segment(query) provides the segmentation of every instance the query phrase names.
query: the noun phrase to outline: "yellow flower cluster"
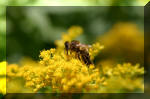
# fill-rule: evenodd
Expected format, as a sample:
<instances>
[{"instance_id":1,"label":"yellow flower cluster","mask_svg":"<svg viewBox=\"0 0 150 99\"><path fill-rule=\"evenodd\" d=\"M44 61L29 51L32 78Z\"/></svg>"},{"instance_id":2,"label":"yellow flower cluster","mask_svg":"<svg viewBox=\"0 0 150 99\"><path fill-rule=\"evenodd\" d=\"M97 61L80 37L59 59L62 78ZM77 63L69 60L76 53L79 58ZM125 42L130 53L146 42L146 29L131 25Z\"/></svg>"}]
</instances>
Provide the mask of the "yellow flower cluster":
<instances>
[{"instance_id":1,"label":"yellow flower cluster","mask_svg":"<svg viewBox=\"0 0 150 99\"><path fill-rule=\"evenodd\" d=\"M123 63L125 64L120 65L122 64L116 64L118 65L112 68L108 67L110 66L106 66L104 67L103 65L103 73L108 76L113 76L111 75L116 76L119 75L117 76L130 77L134 77L139 75L143 75L144 73L144 69L142 66L141 68L139 64L137 64L134 66L129 63Z\"/></svg>"},{"instance_id":2,"label":"yellow flower cluster","mask_svg":"<svg viewBox=\"0 0 150 99\"><path fill-rule=\"evenodd\" d=\"M39 57L40 57L40 61L36 62L28 62L24 63L24 62L19 66L15 64L12 64L8 65L8 68L7 73L8 77L22 77L24 78L26 87L32 88L34 92L42 92L40 91L47 88L51 88L48 90L43 92L50 92L69 93L74 93L89 92L96 93L94 92L102 93L123 92L140 92L144 90L143 81L144 68L139 66L139 64L133 65L129 63L119 64L115 66L108 64L101 64L104 66L98 66L94 67L96 66L93 64L88 66L78 59L73 55L69 55L69 57L64 53L64 49L63 49L65 40L66 41L70 41L81 34L83 30L79 27L77 26L73 26L68 30L68 34L64 34L62 37L62 40L56 41L57 48L52 48L48 50L45 50L41 51ZM96 55L105 47L99 44L101 43L94 43L89 50L89 54L90 54L92 61ZM110 61L110 63L114 63L112 62Z\"/></svg>"},{"instance_id":3,"label":"yellow flower cluster","mask_svg":"<svg viewBox=\"0 0 150 99\"><path fill-rule=\"evenodd\" d=\"M29 66L25 66L23 70L23 75L21 75L25 78L26 84L25 86L27 87L31 87L34 88L34 92L35 90L35 88L41 88L39 87L42 82L42 80L45 80L43 79L42 78L42 74L41 74L43 70L42 71L42 67L38 66L38 67Z\"/></svg>"},{"instance_id":4,"label":"yellow flower cluster","mask_svg":"<svg viewBox=\"0 0 150 99\"><path fill-rule=\"evenodd\" d=\"M25 80L23 78L25 74L27 68L29 67L33 67L33 69L33 70L37 68L34 68L35 67L39 67L40 69L39 63L35 61L34 61L31 59L27 57L26 57L22 59L17 63L19 64L8 64L7 62L7 69L6 73L7 77L6 82L7 80L7 93L19 93L17 92L22 93L27 93L31 92L29 93L34 92L30 89L32 88L29 88L25 87L24 82Z\"/></svg>"},{"instance_id":5,"label":"yellow flower cluster","mask_svg":"<svg viewBox=\"0 0 150 99\"><path fill-rule=\"evenodd\" d=\"M7 76L10 78L14 77L18 77L19 75L20 70L21 71L17 64L10 64L7 69Z\"/></svg>"},{"instance_id":6,"label":"yellow flower cluster","mask_svg":"<svg viewBox=\"0 0 150 99\"><path fill-rule=\"evenodd\" d=\"M103 93L132 93L132 92L136 93L140 93L142 92L143 94L144 90L144 82L143 78L135 78L137 79L133 78L135 79L128 78L124 78L120 76L113 76L109 78L105 78L108 80L106 80L107 84L106 87L101 88L98 92Z\"/></svg>"},{"instance_id":7,"label":"yellow flower cluster","mask_svg":"<svg viewBox=\"0 0 150 99\"><path fill-rule=\"evenodd\" d=\"M7 72L6 70L7 74L7 78L9 78L6 80L9 80L16 77L22 77L23 76L23 72L25 69L26 68L29 66L32 67L30 66L34 66L39 67L40 64L37 62L36 62L29 58L24 58L21 60L20 61L18 64L8 64L7 62L6 66L7 64Z\"/></svg>"},{"instance_id":8,"label":"yellow flower cluster","mask_svg":"<svg viewBox=\"0 0 150 99\"><path fill-rule=\"evenodd\" d=\"M49 50L45 50L41 51L39 58L40 56L42 59L40 62L41 65L46 66L52 63L54 60L52 60L52 58L55 52L55 50L56 49L52 48Z\"/></svg>"},{"instance_id":9,"label":"yellow flower cluster","mask_svg":"<svg viewBox=\"0 0 150 99\"><path fill-rule=\"evenodd\" d=\"M69 61L63 51L58 53L56 49L49 49L51 50L42 51L40 55L41 59L40 64L43 66L41 70L41 67L26 67L24 74L24 78L26 79L26 85L34 88L34 91L38 91L39 89L47 86L51 86L54 92L56 91L63 92L71 92L69 93L78 92L89 92L92 90L100 89L99 88L99 86L104 84L104 77L100 78L99 70L94 68L94 65L90 65L89 68L83 63L79 60L74 58L70 58Z\"/></svg>"},{"instance_id":10,"label":"yellow flower cluster","mask_svg":"<svg viewBox=\"0 0 150 99\"><path fill-rule=\"evenodd\" d=\"M89 50L89 54L90 54L92 61L94 58L104 47L103 45L99 45L101 44L97 42L94 44L92 44L92 46Z\"/></svg>"},{"instance_id":11,"label":"yellow flower cluster","mask_svg":"<svg viewBox=\"0 0 150 99\"><path fill-rule=\"evenodd\" d=\"M6 94L6 62L0 62L0 93Z\"/></svg>"},{"instance_id":12,"label":"yellow flower cluster","mask_svg":"<svg viewBox=\"0 0 150 99\"><path fill-rule=\"evenodd\" d=\"M47 78L48 78L47 81L51 81L52 87L57 89L58 87L59 91L66 92L79 92L88 91L92 89L96 89L98 88L100 83L101 83L101 78L98 76L100 75L98 69L93 69L93 68L92 64L89 69L85 64L84 64L80 61L76 59L73 58L66 62L66 59L59 59L59 56L58 59L57 58L55 59L60 61L58 63L55 61L52 66L48 66ZM62 57L64 57L63 55Z\"/></svg>"},{"instance_id":13,"label":"yellow flower cluster","mask_svg":"<svg viewBox=\"0 0 150 99\"><path fill-rule=\"evenodd\" d=\"M112 93L116 92L118 93L131 92L135 91L133 92L138 92L138 90L140 90L144 91L144 81L143 76L144 72L144 68L139 66L139 64L133 65L132 65L129 63L124 63L123 65L119 64L116 66L112 67L106 66L102 66L101 71L102 75L106 78L107 86L107 87L102 88L98 91L103 92Z\"/></svg>"},{"instance_id":14,"label":"yellow flower cluster","mask_svg":"<svg viewBox=\"0 0 150 99\"><path fill-rule=\"evenodd\" d=\"M89 68L83 62L79 60L74 57L69 57L69 60L68 58L64 52L64 50L60 50L52 48L49 50L45 50L41 51L40 56L41 60L39 61L40 65L41 66L36 67L30 66L26 66L23 71L24 71L23 76L25 78L26 82L26 86L34 88L34 91L38 91L38 90L47 86L49 86L54 90L52 91L67 92L71 93L74 92L88 92L98 89L100 85L104 85L105 81L104 82L104 77L100 77L100 74L98 69L95 69L94 65L90 65ZM73 26L68 30L68 34L64 34L62 37L62 40L59 40L63 45L59 44L57 45L60 49L62 45L63 46L65 41L70 41L82 33L83 29L77 26ZM94 43L91 49L91 53L94 57L95 55L95 54L103 48L99 43L96 43L95 45ZM92 53L92 49L94 50Z\"/></svg>"}]
</instances>

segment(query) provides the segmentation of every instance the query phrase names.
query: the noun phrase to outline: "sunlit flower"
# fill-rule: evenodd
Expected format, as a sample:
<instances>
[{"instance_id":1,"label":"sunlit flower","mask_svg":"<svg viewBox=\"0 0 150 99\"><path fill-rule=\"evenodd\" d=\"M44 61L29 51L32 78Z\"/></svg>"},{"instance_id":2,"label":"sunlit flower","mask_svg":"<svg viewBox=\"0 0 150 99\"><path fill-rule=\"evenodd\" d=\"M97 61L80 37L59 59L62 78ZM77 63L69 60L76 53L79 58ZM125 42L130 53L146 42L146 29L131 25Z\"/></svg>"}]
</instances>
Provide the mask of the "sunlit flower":
<instances>
[{"instance_id":1,"label":"sunlit flower","mask_svg":"<svg viewBox=\"0 0 150 99\"><path fill-rule=\"evenodd\" d=\"M6 62L0 62L0 93L6 94Z\"/></svg>"},{"instance_id":2,"label":"sunlit flower","mask_svg":"<svg viewBox=\"0 0 150 99\"><path fill-rule=\"evenodd\" d=\"M68 34L63 34L62 39L55 42L57 47L46 50L41 51L39 56L40 60L37 62L28 62L18 66L17 64L10 64L9 63L7 73L8 77L23 77L25 82L25 87L32 88L34 92L41 92L42 89L50 87L52 89L46 91L49 92L70 93L77 93L88 92L97 93L126 92L143 92L144 89L143 84L143 80L144 68L139 65L140 64L133 65L130 63L118 64L114 66L113 65L112 63L110 66L111 61L109 64L103 63L102 66L97 66L99 65L92 64L88 66L83 62L75 57L75 56L71 54L68 57L64 51L64 42L66 41L70 41L80 35L83 31L81 27L77 26L73 26L68 30ZM104 46L97 42L93 44L89 50L89 53L92 61L94 58L104 47Z\"/></svg>"},{"instance_id":3,"label":"sunlit flower","mask_svg":"<svg viewBox=\"0 0 150 99\"><path fill-rule=\"evenodd\" d=\"M94 44L93 44L89 51L91 58L91 59L95 59L94 58L100 51L100 50L104 48L104 46L103 45L99 45L101 44L97 42Z\"/></svg>"},{"instance_id":4,"label":"sunlit flower","mask_svg":"<svg viewBox=\"0 0 150 99\"><path fill-rule=\"evenodd\" d=\"M131 92L135 91L133 92L138 92L140 90L144 91L144 83L143 83L144 81L143 76L144 72L144 68L139 66L139 64L133 65L129 63L125 63L123 64L119 64L116 66L111 67L106 65L107 66L102 66L101 71L104 76L107 79L105 80L107 83L107 87L103 87L105 88L98 90L101 92L107 93L105 92L112 93L116 92L118 93Z\"/></svg>"},{"instance_id":5,"label":"sunlit flower","mask_svg":"<svg viewBox=\"0 0 150 99\"><path fill-rule=\"evenodd\" d=\"M62 40L58 40L62 42L62 45L56 44L58 48L56 49L52 48L49 50L45 50L41 51L40 55L40 59L41 58L39 62L40 66L37 67L29 66L24 67L24 71L23 76L25 78L27 87L31 87L36 91L47 86L51 86L53 89L53 91L59 90L59 92L88 92L91 90L97 90L102 83L100 83L104 81L100 78L99 70L94 68L96 67L93 65L88 66L78 59L77 59L73 56L68 58L64 52L64 50L59 50L60 48L64 46L64 42L67 40L68 41L70 41L82 33L82 28L77 26L73 26L68 30L68 34L64 34L62 37ZM98 42L91 47L90 54L94 56L93 57L104 47L99 44ZM93 53L92 51L93 49Z\"/></svg>"}]
</instances>

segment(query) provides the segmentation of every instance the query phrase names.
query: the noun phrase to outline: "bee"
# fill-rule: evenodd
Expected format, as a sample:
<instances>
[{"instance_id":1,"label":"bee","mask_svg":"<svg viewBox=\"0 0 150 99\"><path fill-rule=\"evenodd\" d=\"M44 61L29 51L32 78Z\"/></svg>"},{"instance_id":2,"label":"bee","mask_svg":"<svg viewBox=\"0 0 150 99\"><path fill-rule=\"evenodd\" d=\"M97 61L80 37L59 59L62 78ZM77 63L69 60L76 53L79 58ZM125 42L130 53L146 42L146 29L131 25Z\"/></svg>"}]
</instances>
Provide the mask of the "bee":
<instances>
[{"instance_id":1,"label":"bee","mask_svg":"<svg viewBox=\"0 0 150 99\"><path fill-rule=\"evenodd\" d=\"M75 52L76 58L77 58L82 61L87 65L93 64L94 63L90 60L89 49L91 46L89 45L81 44L79 41L75 40L70 41L72 42L67 41L64 43L66 52L67 52L67 56L69 53L68 54L69 50L71 55L72 52Z\"/></svg>"}]
</instances>

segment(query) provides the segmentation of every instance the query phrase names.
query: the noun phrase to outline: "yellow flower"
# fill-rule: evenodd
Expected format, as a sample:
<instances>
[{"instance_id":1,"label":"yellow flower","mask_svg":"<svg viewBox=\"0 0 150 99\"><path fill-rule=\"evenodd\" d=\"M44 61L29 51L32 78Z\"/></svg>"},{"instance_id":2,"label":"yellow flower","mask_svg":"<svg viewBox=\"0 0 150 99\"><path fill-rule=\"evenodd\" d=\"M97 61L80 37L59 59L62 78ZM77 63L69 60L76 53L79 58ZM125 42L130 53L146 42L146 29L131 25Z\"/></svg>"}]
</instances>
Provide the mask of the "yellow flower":
<instances>
[{"instance_id":1,"label":"yellow flower","mask_svg":"<svg viewBox=\"0 0 150 99\"><path fill-rule=\"evenodd\" d=\"M54 92L56 89L60 91L61 92L77 92L90 91L89 89L95 90L97 87L89 87L91 84L95 86L99 86L100 82L99 80L98 81L95 79L102 79L100 77L99 71L94 68L94 65L90 65L90 68L88 68L88 66L78 59L74 57L74 55L68 58L67 58L65 53L64 55L64 49L61 49L61 46L64 46L64 44L62 45L57 44L58 48L55 49L53 48L49 50L45 50L41 51L40 55L41 59L39 63L41 64L42 68L38 69L40 67L34 67L34 70L32 66L27 67L27 69L28 70L24 71L24 77L28 86L32 87L35 90L33 91L37 91L41 88L47 86L52 86ZM62 40L59 40L64 43L67 39L69 41L73 39L79 35L83 32L82 28L78 26L73 26L68 30L68 34L64 34L62 37ZM91 53L94 57L98 52L98 51L102 49L104 47L97 43L91 47ZM36 79L40 79L40 81L34 80ZM92 53L92 48L95 51L93 52Z\"/></svg>"},{"instance_id":2,"label":"yellow flower","mask_svg":"<svg viewBox=\"0 0 150 99\"><path fill-rule=\"evenodd\" d=\"M99 92L106 93L106 92L108 93L112 93L116 92L118 93L123 91L124 92L132 92L140 89L141 90L143 91L144 90L143 81L144 81L143 77L144 71L144 67L140 67L139 64L133 65L130 63L126 63L122 64L117 64L117 66L110 67L106 65L107 66L102 66L101 70L103 75L106 77L105 82L103 84L107 86L102 88L104 89L100 89Z\"/></svg>"},{"instance_id":3,"label":"yellow flower","mask_svg":"<svg viewBox=\"0 0 150 99\"><path fill-rule=\"evenodd\" d=\"M0 93L5 94L6 94L6 78L0 78Z\"/></svg>"},{"instance_id":4,"label":"yellow flower","mask_svg":"<svg viewBox=\"0 0 150 99\"><path fill-rule=\"evenodd\" d=\"M6 94L6 62L0 62L0 93Z\"/></svg>"},{"instance_id":5,"label":"yellow flower","mask_svg":"<svg viewBox=\"0 0 150 99\"><path fill-rule=\"evenodd\" d=\"M102 48L103 50L104 46L103 45L99 45L101 44L97 42L94 44L93 44L89 51L92 61L96 55L101 51Z\"/></svg>"},{"instance_id":6,"label":"yellow flower","mask_svg":"<svg viewBox=\"0 0 150 99\"><path fill-rule=\"evenodd\" d=\"M9 67L7 69L7 75L12 77L17 76L18 71L19 73L19 68L17 64L12 64L8 65Z\"/></svg>"},{"instance_id":7,"label":"yellow flower","mask_svg":"<svg viewBox=\"0 0 150 99\"><path fill-rule=\"evenodd\" d=\"M91 92L106 93L117 92L121 92L122 90L125 92L132 92L136 91L136 89L142 90L143 92L143 79L142 77L144 73L144 68L139 66L139 64L133 65L130 63L118 64L114 66L112 65L114 64L101 64L104 66L99 66L99 68L96 67L99 65L92 64L88 66L83 62L75 57L75 55L69 55L69 58L64 52L64 43L66 40L69 41L75 38L80 35L83 31L81 27L77 26L73 26L68 30L68 34L64 34L62 35L62 39L55 42L57 46L57 48L52 48L48 50L45 50L41 51L39 56L40 60L34 64L31 63L20 66L19 66L15 64L9 64L8 67L8 76L13 77L22 77L24 78L26 87L32 88L34 92L38 92L40 89L44 88L51 87L52 91L50 92L71 93L79 93L84 92L86 93ZM96 41L91 47L89 51L92 61L97 54L105 47Z\"/></svg>"}]
</instances>

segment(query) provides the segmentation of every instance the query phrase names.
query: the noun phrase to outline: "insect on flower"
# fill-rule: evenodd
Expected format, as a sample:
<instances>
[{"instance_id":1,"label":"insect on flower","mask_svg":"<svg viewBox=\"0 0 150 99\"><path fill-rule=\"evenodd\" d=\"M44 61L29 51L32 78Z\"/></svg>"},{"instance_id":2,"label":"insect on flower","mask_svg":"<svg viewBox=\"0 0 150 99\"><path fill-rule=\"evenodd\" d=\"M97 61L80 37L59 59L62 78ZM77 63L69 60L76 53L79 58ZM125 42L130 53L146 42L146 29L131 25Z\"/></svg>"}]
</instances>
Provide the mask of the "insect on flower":
<instances>
[{"instance_id":1,"label":"insect on flower","mask_svg":"<svg viewBox=\"0 0 150 99\"><path fill-rule=\"evenodd\" d=\"M86 65L88 65L92 64L92 61L90 60L89 49L91 46L89 45L81 44L79 41L75 40L70 41L72 42L67 41L64 43L66 52L67 52L67 56L68 55L69 50L71 55L72 52L75 52L76 59L77 57L78 59L83 61Z\"/></svg>"}]
</instances>

